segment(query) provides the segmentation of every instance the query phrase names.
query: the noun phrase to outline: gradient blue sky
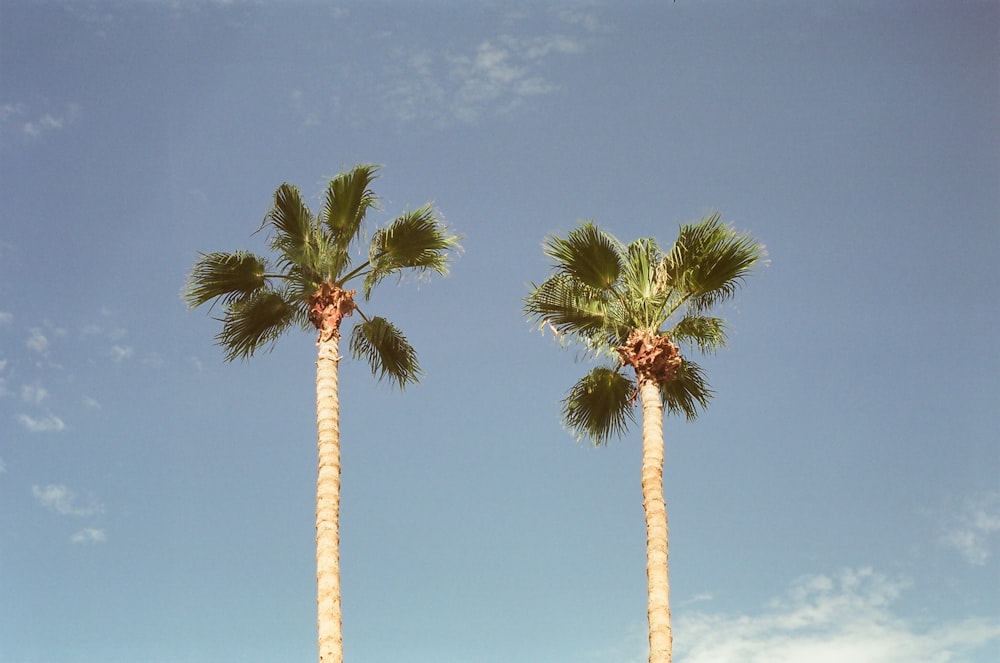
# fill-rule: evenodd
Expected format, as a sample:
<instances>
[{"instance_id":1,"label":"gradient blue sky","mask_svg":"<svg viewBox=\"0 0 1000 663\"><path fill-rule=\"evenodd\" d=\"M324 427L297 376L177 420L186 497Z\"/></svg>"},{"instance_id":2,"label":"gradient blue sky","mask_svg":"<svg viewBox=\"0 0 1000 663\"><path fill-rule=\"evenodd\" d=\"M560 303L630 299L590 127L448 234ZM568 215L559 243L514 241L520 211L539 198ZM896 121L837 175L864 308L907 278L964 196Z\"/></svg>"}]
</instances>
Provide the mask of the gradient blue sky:
<instances>
[{"instance_id":1,"label":"gradient blue sky","mask_svg":"<svg viewBox=\"0 0 1000 663\"><path fill-rule=\"evenodd\" d=\"M588 366L521 319L521 299L548 271L541 240L591 218L623 240L652 235L669 244L679 224L715 210L766 243L771 261L722 312L732 324L730 349L703 361L718 396L697 423L667 420L665 489L671 521L671 581L679 663L992 663L1000 658L1000 353L997 349L1000 217L1000 5L992 1L778 2L109 2L0 0L0 659L3 663L258 662L314 660L314 338L296 332L250 363L224 364L207 311L187 311L178 295L199 251L263 248L256 230L279 183L297 183L315 208L328 177L359 162L383 163L375 225L432 200L466 247L447 279L383 284L368 308L400 325L419 351L426 379L403 395L373 380L364 365L346 361L341 368L343 469L342 552L345 652L352 663L639 663L646 658L644 536L639 484L639 431L602 449L578 443L559 425L559 399Z\"/></svg>"}]
</instances>

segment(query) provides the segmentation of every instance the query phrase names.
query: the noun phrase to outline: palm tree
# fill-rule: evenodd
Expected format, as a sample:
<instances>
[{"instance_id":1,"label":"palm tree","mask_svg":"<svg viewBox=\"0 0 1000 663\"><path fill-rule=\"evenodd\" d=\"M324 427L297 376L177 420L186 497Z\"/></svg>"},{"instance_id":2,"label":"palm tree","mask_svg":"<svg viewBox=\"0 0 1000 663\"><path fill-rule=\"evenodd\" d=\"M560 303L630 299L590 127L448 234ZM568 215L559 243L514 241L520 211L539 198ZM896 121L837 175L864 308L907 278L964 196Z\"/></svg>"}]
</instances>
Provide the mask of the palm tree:
<instances>
[{"instance_id":1,"label":"palm tree","mask_svg":"<svg viewBox=\"0 0 1000 663\"><path fill-rule=\"evenodd\" d=\"M297 187L283 183L275 192L273 205L260 228L269 227L268 245L277 254L272 266L267 259L245 251L201 254L189 277L184 297L192 308L211 301L222 303L221 329L215 340L226 350L226 360L247 359L263 348L271 348L280 335L293 327L318 329L316 384L318 461L316 524L317 591L319 662L340 663L343 659L339 552L340 455L338 378L340 327L342 320L357 311L361 319L352 329L349 346L353 357L366 359L377 379L387 378L401 389L417 381L422 373L414 350L400 330L385 318L366 315L355 299L356 291L347 286L357 280L367 303L373 288L388 276L405 272L446 274L451 251L458 250L458 236L450 234L429 205L404 213L373 234L364 261L353 265L350 248L362 237L365 214L379 204L369 186L377 175L378 166L360 165L335 177L326 188L325 199L317 218L308 210Z\"/></svg>"},{"instance_id":2,"label":"palm tree","mask_svg":"<svg viewBox=\"0 0 1000 663\"><path fill-rule=\"evenodd\" d=\"M664 452L662 421L664 405L668 413L681 414L692 421L713 395L700 366L680 354L679 343L710 353L725 344L724 320L706 315L712 307L732 297L750 270L764 255L763 246L747 234L740 234L724 223L717 213L682 227L671 250L662 252L653 238L640 239L626 245L588 221L568 233L565 239L549 236L543 246L544 253L554 261L554 272L525 298L524 314L562 339L581 341L589 355L610 357L616 364L596 367L574 385L563 401L563 421L578 438L587 437L600 446L613 435L621 436L635 419L634 405L637 395L642 407L642 465L641 480L646 531L650 663L669 663L673 654L669 604L668 529L662 479ZM622 369L630 365L634 379Z\"/></svg>"}]
</instances>

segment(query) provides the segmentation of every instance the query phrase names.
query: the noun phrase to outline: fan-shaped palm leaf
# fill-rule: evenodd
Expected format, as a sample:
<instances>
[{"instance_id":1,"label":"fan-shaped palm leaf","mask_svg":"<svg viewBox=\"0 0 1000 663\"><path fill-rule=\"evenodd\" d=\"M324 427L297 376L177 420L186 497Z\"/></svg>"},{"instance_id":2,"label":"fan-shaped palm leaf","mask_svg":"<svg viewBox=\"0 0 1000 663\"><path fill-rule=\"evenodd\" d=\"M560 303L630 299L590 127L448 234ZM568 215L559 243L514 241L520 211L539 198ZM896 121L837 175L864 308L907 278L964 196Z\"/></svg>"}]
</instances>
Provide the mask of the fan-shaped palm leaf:
<instances>
[{"instance_id":1,"label":"fan-shaped palm leaf","mask_svg":"<svg viewBox=\"0 0 1000 663\"><path fill-rule=\"evenodd\" d=\"M629 422L635 422L634 404L635 384L631 379L619 372L605 367L596 367L577 382L563 401L563 420L577 438L588 437L597 445L605 444L612 435L619 437L625 433Z\"/></svg>"},{"instance_id":2,"label":"fan-shaped palm leaf","mask_svg":"<svg viewBox=\"0 0 1000 663\"><path fill-rule=\"evenodd\" d=\"M698 311L705 310L732 297L755 263L763 257L764 247L748 234L741 234L722 222L721 215L713 214L699 222L682 226L677 240L668 257L668 269L674 278L674 286L690 297L689 304Z\"/></svg>"},{"instance_id":3,"label":"fan-shaped palm leaf","mask_svg":"<svg viewBox=\"0 0 1000 663\"><path fill-rule=\"evenodd\" d=\"M301 267L313 266L316 262L318 247L314 232L312 215L302 200L300 192L297 187L284 183L275 192L273 205L267 217L273 228L270 240L271 247L280 253L280 263L283 267L293 265Z\"/></svg>"},{"instance_id":4,"label":"fan-shaped palm leaf","mask_svg":"<svg viewBox=\"0 0 1000 663\"><path fill-rule=\"evenodd\" d=\"M366 359L377 379L390 378L402 389L409 383L417 382L422 372L418 364L415 351L401 332L395 325L381 317L373 317L359 323L353 328L350 341L351 352L354 357Z\"/></svg>"},{"instance_id":5,"label":"fan-shaped palm leaf","mask_svg":"<svg viewBox=\"0 0 1000 663\"><path fill-rule=\"evenodd\" d=\"M609 315L611 308L610 293L584 285L579 280L564 272L557 272L544 281L541 285L533 286L531 294L525 299L524 312L541 327L550 326L561 334L566 334L586 339L607 339L613 336L616 325Z\"/></svg>"},{"instance_id":6,"label":"fan-shaped palm leaf","mask_svg":"<svg viewBox=\"0 0 1000 663\"><path fill-rule=\"evenodd\" d=\"M689 314L680 320L667 334L676 342L689 344L697 347L702 353L711 353L725 346L726 341L725 324L721 318L711 317L694 314Z\"/></svg>"},{"instance_id":7,"label":"fan-shaped palm leaf","mask_svg":"<svg viewBox=\"0 0 1000 663\"><path fill-rule=\"evenodd\" d=\"M216 339L226 350L226 360L231 361L236 358L247 359L263 347L272 345L277 339L297 318L297 307L288 301L283 294L272 290L261 290L246 298L234 301L227 305L222 328Z\"/></svg>"},{"instance_id":8,"label":"fan-shaped palm leaf","mask_svg":"<svg viewBox=\"0 0 1000 663\"><path fill-rule=\"evenodd\" d=\"M349 171L340 174L329 183L326 192L325 200L320 212L320 220L330 233L332 244L345 255L350 244L360 234L364 218L368 210L378 206L378 197L368 188L377 175L380 166L367 164L356 166Z\"/></svg>"},{"instance_id":9,"label":"fan-shaped palm leaf","mask_svg":"<svg viewBox=\"0 0 1000 663\"><path fill-rule=\"evenodd\" d=\"M621 300L627 313L627 326L629 330L641 328L657 329L673 311L668 305L672 291L667 288L662 277L662 268L663 256L656 243L652 238L643 238L630 243L626 248L622 278Z\"/></svg>"},{"instance_id":10,"label":"fan-shaped palm leaf","mask_svg":"<svg viewBox=\"0 0 1000 663\"><path fill-rule=\"evenodd\" d=\"M556 261L556 269L569 275L590 287L602 290L611 289L618 279L622 268L620 252L620 243L611 235L602 231L592 223L584 222L577 228L569 232L565 240L556 236L547 237L543 245L544 253Z\"/></svg>"},{"instance_id":11,"label":"fan-shaped palm leaf","mask_svg":"<svg viewBox=\"0 0 1000 663\"><path fill-rule=\"evenodd\" d=\"M685 359L677 370L675 379L659 384L661 397L668 412L677 415L684 415L687 420L691 421L697 418L699 411L705 409L714 393L711 389L700 366L694 362Z\"/></svg>"},{"instance_id":12,"label":"fan-shaped palm leaf","mask_svg":"<svg viewBox=\"0 0 1000 663\"><path fill-rule=\"evenodd\" d=\"M251 295L265 285L267 264L264 259L246 251L239 251L232 253L216 252L202 255L191 272L183 296L189 305L193 308L217 298L227 304Z\"/></svg>"},{"instance_id":13,"label":"fan-shaped palm leaf","mask_svg":"<svg viewBox=\"0 0 1000 663\"><path fill-rule=\"evenodd\" d=\"M446 228L429 205L416 210L408 211L396 219L388 226L377 231L372 238L370 253L370 269L366 276L363 289L366 298L370 295L371 289L384 278L405 269L412 269L420 272L433 271L443 275L447 274L449 259L447 251L458 247L459 236L448 234Z\"/></svg>"}]
</instances>

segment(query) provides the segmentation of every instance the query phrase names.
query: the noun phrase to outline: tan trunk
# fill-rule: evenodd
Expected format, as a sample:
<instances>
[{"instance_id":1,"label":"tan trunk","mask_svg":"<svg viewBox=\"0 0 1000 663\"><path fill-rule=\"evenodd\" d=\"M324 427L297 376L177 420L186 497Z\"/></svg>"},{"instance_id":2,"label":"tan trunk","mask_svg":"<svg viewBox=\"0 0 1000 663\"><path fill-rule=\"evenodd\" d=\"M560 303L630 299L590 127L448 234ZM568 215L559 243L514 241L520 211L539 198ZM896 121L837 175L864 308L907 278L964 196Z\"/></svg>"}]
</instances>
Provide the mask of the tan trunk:
<instances>
[{"instance_id":1,"label":"tan trunk","mask_svg":"<svg viewBox=\"0 0 1000 663\"><path fill-rule=\"evenodd\" d=\"M640 392L643 413L642 490L647 538L646 547L647 563L649 642L650 648L649 663L670 663L672 659L672 635L669 601L668 548L668 523L663 491L664 450L662 420L663 407L658 386L651 380L646 380L641 383Z\"/></svg>"},{"instance_id":2,"label":"tan trunk","mask_svg":"<svg viewBox=\"0 0 1000 663\"><path fill-rule=\"evenodd\" d=\"M319 663L343 663L341 596L339 565L340 444L339 433L338 365L340 357L338 353L339 334L334 333L327 339L319 339L316 382L318 445L318 465L316 519L317 594Z\"/></svg>"}]
</instances>

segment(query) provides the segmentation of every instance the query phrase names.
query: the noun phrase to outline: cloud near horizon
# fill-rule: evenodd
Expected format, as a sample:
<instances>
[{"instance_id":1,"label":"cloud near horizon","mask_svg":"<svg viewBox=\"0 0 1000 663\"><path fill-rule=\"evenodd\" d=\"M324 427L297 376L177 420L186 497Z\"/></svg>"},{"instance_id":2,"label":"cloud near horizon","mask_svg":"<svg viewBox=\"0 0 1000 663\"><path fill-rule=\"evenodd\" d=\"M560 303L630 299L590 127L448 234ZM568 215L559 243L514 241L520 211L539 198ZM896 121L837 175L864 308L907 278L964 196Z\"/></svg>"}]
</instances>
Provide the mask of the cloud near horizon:
<instances>
[{"instance_id":1,"label":"cloud near horizon","mask_svg":"<svg viewBox=\"0 0 1000 663\"><path fill-rule=\"evenodd\" d=\"M1000 643L1000 617L977 618L927 625L913 623L893 613L892 606L912 583L904 580L892 580L868 568L842 571L838 576L816 575L798 579L783 598L774 600L758 615L732 615L698 612L678 618L675 633L679 663L859 663L946 663L964 660L962 656Z\"/></svg>"},{"instance_id":2,"label":"cloud near horizon","mask_svg":"<svg viewBox=\"0 0 1000 663\"><path fill-rule=\"evenodd\" d=\"M893 608L913 583L904 579L891 579L869 568L845 570L835 575L811 575L794 581L784 595L769 602L756 614L730 614L710 611L707 606L699 610L676 610L674 621L674 660L679 663L961 663L973 656L987 654L1000 646L1000 615L964 619L932 624L920 623L900 616ZM625 640L617 646L594 654L591 660L618 663L645 663L648 653L647 634L644 626L633 629ZM696 603L688 600L678 606Z\"/></svg>"}]
</instances>

